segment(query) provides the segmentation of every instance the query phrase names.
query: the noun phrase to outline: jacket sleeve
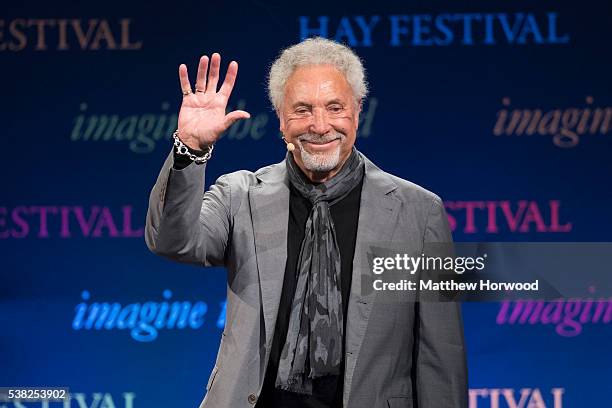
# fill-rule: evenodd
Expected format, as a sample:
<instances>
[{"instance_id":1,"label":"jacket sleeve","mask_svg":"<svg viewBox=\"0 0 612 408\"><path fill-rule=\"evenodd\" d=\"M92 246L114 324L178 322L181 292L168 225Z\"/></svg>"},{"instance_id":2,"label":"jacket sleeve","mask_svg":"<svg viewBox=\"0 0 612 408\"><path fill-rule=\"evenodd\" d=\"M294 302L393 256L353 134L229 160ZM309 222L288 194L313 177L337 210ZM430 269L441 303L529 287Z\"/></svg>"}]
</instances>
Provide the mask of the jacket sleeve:
<instances>
[{"instance_id":1,"label":"jacket sleeve","mask_svg":"<svg viewBox=\"0 0 612 408\"><path fill-rule=\"evenodd\" d=\"M467 365L460 303L445 301L421 301L416 304L417 314L415 348L416 399L418 408L467 408L468 402ZM452 245L452 237L446 213L442 202L439 197L435 196L431 205L424 235L424 246L428 243L448 243Z\"/></svg>"},{"instance_id":2,"label":"jacket sleeve","mask_svg":"<svg viewBox=\"0 0 612 408\"><path fill-rule=\"evenodd\" d=\"M153 253L179 262L210 266L223 266L231 229L231 190L224 175L204 193L204 180L206 164L191 164L181 169L174 168L174 155L172 150L165 161L150 195L145 227L145 240L148 247Z\"/></svg>"}]
</instances>

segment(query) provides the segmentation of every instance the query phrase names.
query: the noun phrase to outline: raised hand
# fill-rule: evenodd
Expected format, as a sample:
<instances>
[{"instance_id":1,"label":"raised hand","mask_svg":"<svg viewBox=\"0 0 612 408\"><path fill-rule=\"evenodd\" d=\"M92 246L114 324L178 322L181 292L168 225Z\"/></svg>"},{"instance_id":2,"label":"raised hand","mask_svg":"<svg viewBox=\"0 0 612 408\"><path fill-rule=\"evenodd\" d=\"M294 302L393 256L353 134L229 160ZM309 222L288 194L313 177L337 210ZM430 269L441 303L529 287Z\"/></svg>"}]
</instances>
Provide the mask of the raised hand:
<instances>
[{"instance_id":1,"label":"raised hand","mask_svg":"<svg viewBox=\"0 0 612 408\"><path fill-rule=\"evenodd\" d=\"M238 65L236 61L230 61L222 87L217 91L221 59L220 54L214 53L211 58L210 71L207 76L209 58L205 55L201 57L198 68L194 94L188 76L186 64L179 65L179 76L183 97L178 120L178 135L184 144L194 149L203 150L214 143L226 129L239 119L249 119L250 113L240 110L236 110L226 114L227 104L236 80Z\"/></svg>"}]
</instances>

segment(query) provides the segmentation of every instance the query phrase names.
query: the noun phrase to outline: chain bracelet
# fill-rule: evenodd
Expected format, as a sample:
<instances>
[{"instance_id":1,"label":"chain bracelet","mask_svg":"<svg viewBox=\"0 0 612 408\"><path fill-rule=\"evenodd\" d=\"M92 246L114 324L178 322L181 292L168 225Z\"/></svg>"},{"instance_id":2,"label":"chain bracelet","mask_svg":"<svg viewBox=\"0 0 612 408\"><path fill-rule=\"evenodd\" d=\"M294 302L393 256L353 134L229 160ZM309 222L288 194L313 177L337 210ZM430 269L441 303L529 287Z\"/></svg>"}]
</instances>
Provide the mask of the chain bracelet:
<instances>
[{"instance_id":1,"label":"chain bracelet","mask_svg":"<svg viewBox=\"0 0 612 408\"><path fill-rule=\"evenodd\" d=\"M194 154L190 152L187 146L182 142L178 136L178 129L173 133L174 145L177 149L177 154L188 156L191 160L197 164L202 164L207 162L211 158L212 152L214 148L214 145L210 145L207 151L203 156L199 156Z\"/></svg>"}]
</instances>

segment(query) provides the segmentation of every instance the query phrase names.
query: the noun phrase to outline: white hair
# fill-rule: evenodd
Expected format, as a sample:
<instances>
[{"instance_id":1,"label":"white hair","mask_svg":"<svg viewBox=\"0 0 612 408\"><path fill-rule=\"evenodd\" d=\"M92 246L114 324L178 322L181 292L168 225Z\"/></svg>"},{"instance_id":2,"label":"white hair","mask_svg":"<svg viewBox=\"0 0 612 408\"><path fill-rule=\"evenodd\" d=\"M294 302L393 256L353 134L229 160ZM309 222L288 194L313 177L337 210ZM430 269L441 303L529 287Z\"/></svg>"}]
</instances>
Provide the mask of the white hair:
<instances>
[{"instance_id":1,"label":"white hair","mask_svg":"<svg viewBox=\"0 0 612 408\"><path fill-rule=\"evenodd\" d=\"M268 79L268 94L274 109L278 112L282 102L286 82L297 67L308 65L329 64L335 66L345 77L353 92L357 104L367 95L367 85L364 68L361 60L349 47L334 41L320 37L312 37L285 49L281 53L271 66Z\"/></svg>"}]
</instances>

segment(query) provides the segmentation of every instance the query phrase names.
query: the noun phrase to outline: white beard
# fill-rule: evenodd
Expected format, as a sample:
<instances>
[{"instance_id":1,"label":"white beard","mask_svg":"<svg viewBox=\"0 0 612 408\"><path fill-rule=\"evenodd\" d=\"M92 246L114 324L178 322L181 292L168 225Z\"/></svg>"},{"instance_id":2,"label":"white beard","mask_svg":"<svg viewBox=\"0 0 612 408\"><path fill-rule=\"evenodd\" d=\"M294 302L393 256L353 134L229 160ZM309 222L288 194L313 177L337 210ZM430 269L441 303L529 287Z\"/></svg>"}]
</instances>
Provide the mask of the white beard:
<instances>
[{"instance_id":1,"label":"white beard","mask_svg":"<svg viewBox=\"0 0 612 408\"><path fill-rule=\"evenodd\" d=\"M295 139L299 148L299 153L305 168L310 171L321 173L325 173L330 171L337 167L340 161L340 154L341 146L345 138L344 135L337 133L333 133L323 136L316 136L308 134L302 135ZM311 153L306 150L302 144L302 140L323 139L332 139L340 137L340 142L336 148L332 152L326 153Z\"/></svg>"}]
</instances>

